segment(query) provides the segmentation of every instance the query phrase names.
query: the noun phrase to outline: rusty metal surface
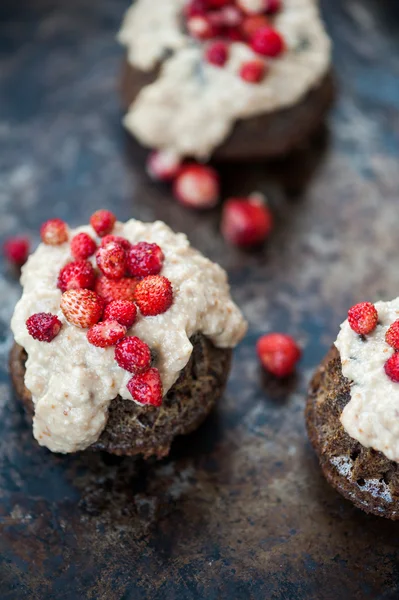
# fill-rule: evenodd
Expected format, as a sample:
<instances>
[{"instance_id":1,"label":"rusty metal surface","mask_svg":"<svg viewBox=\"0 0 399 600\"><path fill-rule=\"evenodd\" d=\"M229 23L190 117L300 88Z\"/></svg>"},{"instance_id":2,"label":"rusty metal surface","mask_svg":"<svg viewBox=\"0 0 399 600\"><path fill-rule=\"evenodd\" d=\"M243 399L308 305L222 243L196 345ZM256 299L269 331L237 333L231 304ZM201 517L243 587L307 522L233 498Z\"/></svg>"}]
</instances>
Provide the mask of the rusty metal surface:
<instances>
[{"instance_id":1,"label":"rusty metal surface","mask_svg":"<svg viewBox=\"0 0 399 600\"><path fill-rule=\"evenodd\" d=\"M397 215L399 182L399 6L392 0L325 0L322 8L335 43L335 63L340 95L328 127L291 159L271 165L222 167L224 193L266 191L276 216L275 230L264 251L247 254L226 247L218 232L219 211L204 215L190 212L174 204L168 189L152 184L143 172L143 153L129 143L120 125L121 109L116 91L122 53L113 39L128 0L2 0L0 7L0 239L13 232L36 232L43 219L57 215L75 225L86 220L97 206L112 207L120 218L163 219L175 229L185 231L196 246L229 270L234 294L250 321L249 335L237 351L230 383L220 407L197 433L176 443L169 459L147 465L104 455L56 456L36 446L9 383L6 363L11 341L8 323L20 289L14 274L3 265L0 278L0 597L4 599L123 599L272 598L278 600L371 598L384 600L399 597L398 541L399 525L361 513L341 498L324 482L305 435L303 412L306 386L312 371L329 346L348 305L354 300L396 297L399 287ZM306 351L297 376L282 386L262 376L253 351L257 335L271 328L291 332L302 341Z\"/></svg>"}]
</instances>

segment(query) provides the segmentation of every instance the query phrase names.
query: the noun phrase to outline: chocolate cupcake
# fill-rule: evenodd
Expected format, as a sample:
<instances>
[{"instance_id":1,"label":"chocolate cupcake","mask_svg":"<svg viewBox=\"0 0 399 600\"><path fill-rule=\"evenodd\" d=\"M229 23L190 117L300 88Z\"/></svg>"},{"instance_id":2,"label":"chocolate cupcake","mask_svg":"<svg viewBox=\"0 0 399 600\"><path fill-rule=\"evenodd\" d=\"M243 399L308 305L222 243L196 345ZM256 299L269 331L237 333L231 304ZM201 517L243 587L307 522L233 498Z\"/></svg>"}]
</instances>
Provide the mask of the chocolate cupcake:
<instances>
[{"instance_id":1,"label":"chocolate cupcake","mask_svg":"<svg viewBox=\"0 0 399 600\"><path fill-rule=\"evenodd\" d=\"M342 495L364 511L395 520L399 519L399 352L399 299L390 302L364 303L357 305L350 310L334 345L318 368L311 383L306 411L307 429L312 444L317 454L325 477Z\"/></svg>"},{"instance_id":2,"label":"chocolate cupcake","mask_svg":"<svg viewBox=\"0 0 399 600\"><path fill-rule=\"evenodd\" d=\"M33 435L39 443L54 452L68 453L90 448L122 455L165 456L175 436L188 433L198 427L222 394L228 376L232 349L245 334L246 324L240 312L231 299L225 271L191 248L184 234L175 234L162 222L146 224L132 219L126 223L115 222L112 213L100 211L91 218L91 225L71 230L60 220L49 221L42 228L42 243L22 269L23 294L15 309L11 325L16 343L11 352L10 361L11 375L16 389L33 421Z\"/></svg>"},{"instance_id":3,"label":"chocolate cupcake","mask_svg":"<svg viewBox=\"0 0 399 600\"><path fill-rule=\"evenodd\" d=\"M333 88L330 66L330 41L323 27L316 2L312 0L244 0L216 2L212 0L162 0L155 12L152 0L137 0L128 11L119 34L119 40L126 48L126 58L123 70L122 95L128 111L124 121L126 127L143 146L173 152L180 157L190 157L200 160L247 160L272 158L289 152L319 126L332 102Z\"/></svg>"}]
</instances>

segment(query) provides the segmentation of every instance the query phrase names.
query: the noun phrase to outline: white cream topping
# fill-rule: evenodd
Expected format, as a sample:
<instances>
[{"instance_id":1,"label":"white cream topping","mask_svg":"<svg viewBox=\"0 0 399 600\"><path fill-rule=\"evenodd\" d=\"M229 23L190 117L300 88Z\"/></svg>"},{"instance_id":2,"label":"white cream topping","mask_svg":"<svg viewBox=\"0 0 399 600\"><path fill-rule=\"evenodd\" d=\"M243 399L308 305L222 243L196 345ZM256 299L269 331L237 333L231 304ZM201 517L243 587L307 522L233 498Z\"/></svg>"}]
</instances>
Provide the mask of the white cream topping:
<instances>
[{"instance_id":1,"label":"white cream topping","mask_svg":"<svg viewBox=\"0 0 399 600\"><path fill-rule=\"evenodd\" d=\"M385 342L385 334L391 324L399 318L399 298L389 302L379 302L375 304L379 318L379 324L373 332L362 338L351 329L347 320L341 325L341 329L335 344L341 357L343 375L352 382L351 387L351 399L342 412L341 419L344 428L351 437L359 441L362 445L382 452L388 459L399 462L399 384L392 381L386 374L384 370L384 364L393 353L393 349Z\"/></svg>"},{"instance_id":2,"label":"white cream topping","mask_svg":"<svg viewBox=\"0 0 399 600\"><path fill-rule=\"evenodd\" d=\"M270 71L260 84L248 84L239 77L239 70L243 61L261 58L245 44L238 42L231 43L229 60L222 69L204 61L204 45L182 34L181 16L182 0L165 0L153 11L153 0L138 0L128 12L118 38L127 48L129 61L135 67L144 71L154 68L167 51L173 51L172 56L164 60L160 73L155 82L143 88L129 110L124 120L125 125L144 145L155 148L170 149L182 156L188 155L203 159L208 158L214 148L221 144L231 131L236 121L292 106L303 98L307 92L318 84L330 67L330 42L321 22L317 0L284 0L284 10L275 17L274 25L284 37L287 49L280 57L269 61Z\"/></svg>"},{"instance_id":3,"label":"white cream topping","mask_svg":"<svg viewBox=\"0 0 399 600\"><path fill-rule=\"evenodd\" d=\"M22 269L23 294L15 309L11 325L16 342L25 348L28 355L26 366L25 384L32 394L35 411L33 431L38 442L55 452L71 452L84 449L97 440L106 424L108 405L118 394L127 399L133 399L125 386L132 375L119 367L114 358L114 348L103 349L92 346L87 340L86 331L68 323L60 309L61 293L56 286L59 271L71 259L69 242L59 246L48 246L41 244ZM164 395L170 389L189 360L192 350L189 338L198 331L202 333L220 348L232 348L239 342L246 332L246 321L231 299L225 271L191 248L185 235L175 233L162 222L147 224L132 219L125 224L116 223L113 234L123 236L133 243L140 241L154 242L160 245L166 257L162 272L173 284L174 302L167 312L154 317L140 317L127 334L140 336L156 353L156 366L160 371ZM48 312L58 315L63 324L60 334L51 343L39 342L27 334L26 321L33 313ZM78 232L84 231L95 237L94 231L89 226L70 231L69 239Z\"/></svg>"}]
</instances>

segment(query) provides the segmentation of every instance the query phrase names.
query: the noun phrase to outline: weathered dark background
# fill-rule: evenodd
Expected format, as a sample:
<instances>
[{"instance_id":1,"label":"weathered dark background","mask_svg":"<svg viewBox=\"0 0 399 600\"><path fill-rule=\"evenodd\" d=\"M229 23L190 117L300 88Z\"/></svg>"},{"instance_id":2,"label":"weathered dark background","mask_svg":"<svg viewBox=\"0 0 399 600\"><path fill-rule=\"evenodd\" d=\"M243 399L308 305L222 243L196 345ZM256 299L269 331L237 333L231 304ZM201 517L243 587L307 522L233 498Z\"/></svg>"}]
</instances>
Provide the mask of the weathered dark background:
<instances>
[{"instance_id":1,"label":"weathered dark background","mask_svg":"<svg viewBox=\"0 0 399 600\"><path fill-rule=\"evenodd\" d=\"M225 194L261 190L267 193L276 216L276 228L265 250L247 255L226 246L218 233L219 211L202 216L175 205L168 190L151 183L143 172L143 153L129 143L120 124L121 112L117 89L122 52L113 38L129 0L0 0L0 237L28 231L36 240L39 223L56 214L76 226L100 206L112 208L121 220L134 216L144 220L163 219L175 229L185 231L195 245L230 271L234 295L250 320L249 334L237 352L229 389L218 410L196 434L177 442L170 458L152 466L100 455L55 456L35 444L8 382L7 356L11 341L8 323L20 289L14 275L5 265L0 275L0 599L161 599L272 598L278 600L374 598L383 600L399 598L399 526L361 513L337 495L323 480L305 434L303 415L306 386L312 371L330 344L349 304L356 300L396 297L399 289L398 197L399 193L399 4L394 0L325 0L323 8L328 28L335 42L335 65L340 95L328 127L291 159L268 166L222 167ZM306 351L297 377L283 386L265 380L258 368L253 346L258 335L270 329L287 330L300 339Z\"/></svg>"}]
</instances>

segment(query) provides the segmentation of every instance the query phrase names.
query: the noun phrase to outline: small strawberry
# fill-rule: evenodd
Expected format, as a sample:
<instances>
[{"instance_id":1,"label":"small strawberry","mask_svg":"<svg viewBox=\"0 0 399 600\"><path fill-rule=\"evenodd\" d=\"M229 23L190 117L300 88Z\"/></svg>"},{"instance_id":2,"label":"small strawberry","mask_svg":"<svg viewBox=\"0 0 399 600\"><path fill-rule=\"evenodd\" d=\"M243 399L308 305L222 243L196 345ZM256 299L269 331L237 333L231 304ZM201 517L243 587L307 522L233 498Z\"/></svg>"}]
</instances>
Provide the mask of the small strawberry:
<instances>
[{"instance_id":1,"label":"small strawberry","mask_svg":"<svg viewBox=\"0 0 399 600\"><path fill-rule=\"evenodd\" d=\"M361 335L366 335L372 332L376 327L378 323L378 314L374 305L369 302L363 302L352 307L348 312L348 322L352 330Z\"/></svg>"},{"instance_id":2,"label":"small strawberry","mask_svg":"<svg viewBox=\"0 0 399 600\"><path fill-rule=\"evenodd\" d=\"M271 27L262 27L256 31L251 41L251 46L254 51L264 56L273 57L277 57L284 51L285 47L284 41L279 32Z\"/></svg>"},{"instance_id":3,"label":"small strawberry","mask_svg":"<svg viewBox=\"0 0 399 600\"><path fill-rule=\"evenodd\" d=\"M143 316L155 316L165 312L169 309L173 301L173 290L171 282L166 277L158 275L146 277L137 284L135 295L136 302Z\"/></svg>"},{"instance_id":4,"label":"small strawberry","mask_svg":"<svg viewBox=\"0 0 399 600\"><path fill-rule=\"evenodd\" d=\"M61 329L62 325L61 321L59 320L57 316L50 313L36 313L27 319L26 324L29 334L35 339L42 342L50 342L57 336Z\"/></svg>"},{"instance_id":5,"label":"small strawberry","mask_svg":"<svg viewBox=\"0 0 399 600\"><path fill-rule=\"evenodd\" d=\"M268 207L263 201L253 197L246 198L232 198L226 201L223 207L221 225L221 230L224 237L228 242L237 246L247 248L258 245L264 241L270 233L273 225L272 215Z\"/></svg>"},{"instance_id":6,"label":"small strawberry","mask_svg":"<svg viewBox=\"0 0 399 600\"><path fill-rule=\"evenodd\" d=\"M385 337L386 343L392 347L397 351L399 350L399 320L395 320L397 321L393 322L387 331Z\"/></svg>"},{"instance_id":7,"label":"small strawberry","mask_svg":"<svg viewBox=\"0 0 399 600\"><path fill-rule=\"evenodd\" d=\"M64 292L61 298L60 306L67 320L78 327L85 328L89 328L98 322L101 318L104 306L103 300L93 291L85 289L79 289L77 290L71 290Z\"/></svg>"},{"instance_id":8,"label":"small strawberry","mask_svg":"<svg viewBox=\"0 0 399 600\"><path fill-rule=\"evenodd\" d=\"M140 242L132 246L127 256L127 268L129 273L134 277L144 277L150 275L158 275L162 269L164 260L164 255L160 247L155 243Z\"/></svg>"},{"instance_id":9,"label":"small strawberry","mask_svg":"<svg viewBox=\"0 0 399 600\"><path fill-rule=\"evenodd\" d=\"M197 164L191 164L182 168L174 183L174 195L180 203L191 208L202 209L206 209L214 207L218 203L219 195L219 179L218 175L214 169L208 166Z\"/></svg>"},{"instance_id":10,"label":"small strawberry","mask_svg":"<svg viewBox=\"0 0 399 600\"><path fill-rule=\"evenodd\" d=\"M114 242L120 245L127 252L131 247L131 243L126 239L121 236L118 236L110 234L109 235L105 235L101 240L100 247L104 247L110 243L110 242Z\"/></svg>"},{"instance_id":11,"label":"small strawberry","mask_svg":"<svg viewBox=\"0 0 399 600\"><path fill-rule=\"evenodd\" d=\"M68 232L66 223L60 219L57 218L46 221L41 227L40 234L43 242L48 245L60 245L68 240Z\"/></svg>"},{"instance_id":12,"label":"small strawberry","mask_svg":"<svg viewBox=\"0 0 399 600\"><path fill-rule=\"evenodd\" d=\"M243 14L241 10L236 6L231 5L223 7L220 11L221 17L221 23L224 27L233 28L240 26L242 22L243 18Z\"/></svg>"},{"instance_id":13,"label":"small strawberry","mask_svg":"<svg viewBox=\"0 0 399 600\"><path fill-rule=\"evenodd\" d=\"M210 39L214 37L218 34L218 28L212 25L208 17L204 15L205 16L195 16L188 18L187 23L187 28L190 35L195 38L199 40L205 40Z\"/></svg>"},{"instance_id":14,"label":"small strawberry","mask_svg":"<svg viewBox=\"0 0 399 600\"><path fill-rule=\"evenodd\" d=\"M94 345L94 346L103 348L114 345L126 335L126 327L114 320L106 320L92 326L87 333L87 338L90 344Z\"/></svg>"},{"instance_id":15,"label":"small strawberry","mask_svg":"<svg viewBox=\"0 0 399 600\"><path fill-rule=\"evenodd\" d=\"M162 384L159 372L156 368L151 368L143 374L134 375L128 383L127 387L134 400L140 404L156 406L157 407L161 406L163 397Z\"/></svg>"},{"instance_id":16,"label":"small strawberry","mask_svg":"<svg viewBox=\"0 0 399 600\"><path fill-rule=\"evenodd\" d=\"M106 235L111 233L116 221L116 217L113 213L109 211L104 209L100 209L93 214L90 218L90 223L93 228L99 237L102 237Z\"/></svg>"},{"instance_id":17,"label":"small strawberry","mask_svg":"<svg viewBox=\"0 0 399 600\"><path fill-rule=\"evenodd\" d=\"M394 383L399 383L399 353L395 352L385 363L384 368L386 374Z\"/></svg>"},{"instance_id":18,"label":"small strawberry","mask_svg":"<svg viewBox=\"0 0 399 600\"><path fill-rule=\"evenodd\" d=\"M126 253L122 246L115 242L111 242L103 247L101 247L97 250L96 257L97 264L99 268L106 277L110 279L121 279L124 275L126 271Z\"/></svg>"},{"instance_id":19,"label":"small strawberry","mask_svg":"<svg viewBox=\"0 0 399 600\"><path fill-rule=\"evenodd\" d=\"M135 296L135 290L138 283L136 279L127 277L116 280L111 280L104 276L102 276L96 279L95 289L96 293L104 299L107 304L115 300L124 300L133 301Z\"/></svg>"},{"instance_id":20,"label":"small strawberry","mask_svg":"<svg viewBox=\"0 0 399 600\"><path fill-rule=\"evenodd\" d=\"M26 261L28 257L30 248L30 242L28 238L15 236L16 237L11 237L6 240L3 247L5 256L9 262L19 267L23 265Z\"/></svg>"},{"instance_id":21,"label":"small strawberry","mask_svg":"<svg viewBox=\"0 0 399 600\"><path fill-rule=\"evenodd\" d=\"M104 313L104 320L114 320L126 327L129 328L133 325L136 320L137 316L137 310L136 306L133 302L124 300L116 300L109 303L106 307Z\"/></svg>"},{"instance_id":22,"label":"small strawberry","mask_svg":"<svg viewBox=\"0 0 399 600\"><path fill-rule=\"evenodd\" d=\"M122 369L137 374L145 372L150 368L151 362L151 351L147 344L139 338L134 336L124 338L117 343L115 350L115 360Z\"/></svg>"},{"instance_id":23,"label":"small strawberry","mask_svg":"<svg viewBox=\"0 0 399 600\"><path fill-rule=\"evenodd\" d=\"M147 160L146 169L148 174L153 180L160 181L172 181L179 173L181 166L181 159L175 152L165 149L167 150L157 150L150 153Z\"/></svg>"},{"instance_id":24,"label":"small strawberry","mask_svg":"<svg viewBox=\"0 0 399 600\"><path fill-rule=\"evenodd\" d=\"M226 62L228 58L228 54L229 50L228 46L225 42L221 41L214 41L216 42L211 42L205 51L205 57L208 62L216 66L222 67Z\"/></svg>"},{"instance_id":25,"label":"small strawberry","mask_svg":"<svg viewBox=\"0 0 399 600\"><path fill-rule=\"evenodd\" d=\"M77 260L85 260L94 254L96 250L97 246L96 242L86 233L82 232L74 236L71 241L71 253L73 257Z\"/></svg>"},{"instance_id":26,"label":"small strawberry","mask_svg":"<svg viewBox=\"0 0 399 600\"><path fill-rule=\"evenodd\" d=\"M265 63L259 60L252 60L243 63L240 68L239 74L242 79L248 83L258 83L262 81L264 77L267 70Z\"/></svg>"},{"instance_id":27,"label":"small strawberry","mask_svg":"<svg viewBox=\"0 0 399 600\"><path fill-rule=\"evenodd\" d=\"M267 27L270 25L269 21L267 17L263 15L253 15L245 17L241 26L241 30L244 36L247 40L251 40L258 30L262 28Z\"/></svg>"},{"instance_id":28,"label":"small strawberry","mask_svg":"<svg viewBox=\"0 0 399 600\"><path fill-rule=\"evenodd\" d=\"M279 333L271 333L260 338L257 343L257 353L264 368L276 377L282 378L292 374L297 363L301 356L301 351L293 338L287 335Z\"/></svg>"},{"instance_id":29,"label":"small strawberry","mask_svg":"<svg viewBox=\"0 0 399 600\"><path fill-rule=\"evenodd\" d=\"M62 268L58 276L57 287L63 292L74 289L93 289L95 284L96 276L95 270L90 262L85 260L81 260L69 263Z\"/></svg>"}]
</instances>

